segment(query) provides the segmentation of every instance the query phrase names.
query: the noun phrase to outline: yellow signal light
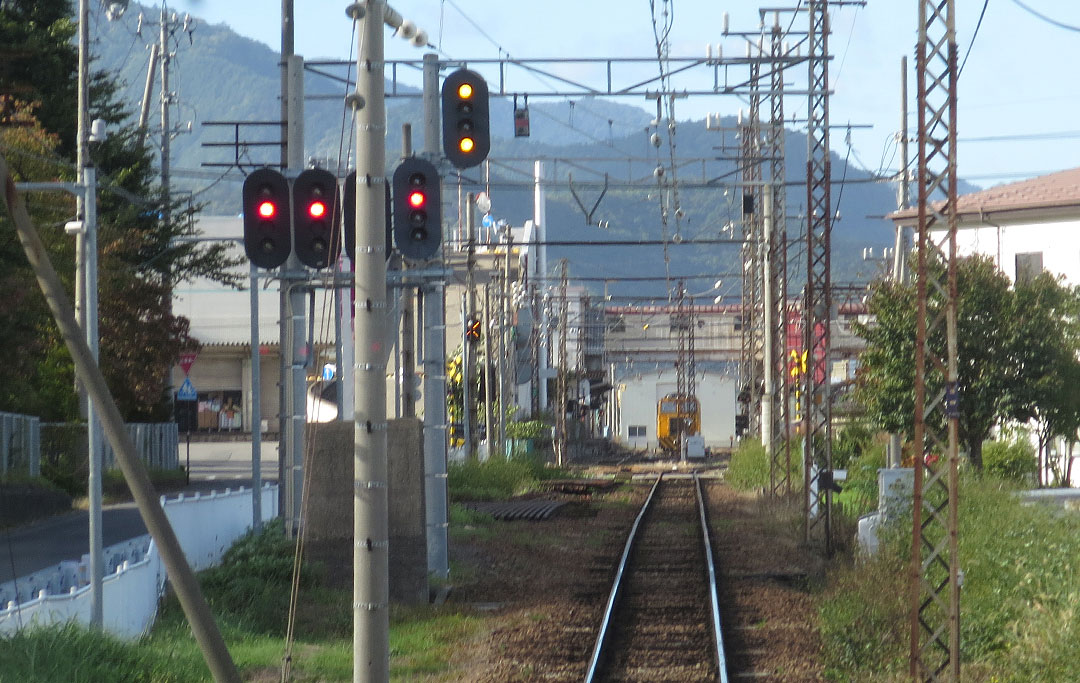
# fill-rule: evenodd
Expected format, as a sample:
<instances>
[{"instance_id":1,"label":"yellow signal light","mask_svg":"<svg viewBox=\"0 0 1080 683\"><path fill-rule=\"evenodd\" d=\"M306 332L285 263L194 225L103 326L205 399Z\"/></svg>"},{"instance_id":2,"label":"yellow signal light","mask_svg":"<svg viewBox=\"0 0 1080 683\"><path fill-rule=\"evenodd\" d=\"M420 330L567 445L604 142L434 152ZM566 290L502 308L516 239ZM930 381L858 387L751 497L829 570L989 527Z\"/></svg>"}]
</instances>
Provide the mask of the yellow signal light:
<instances>
[{"instance_id":1,"label":"yellow signal light","mask_svg":"<svg viewBox=\"0 0 1080 683\"><path fill-rule=\"evenodd\" d=\"M475 146L475 141L470 137L462 137L459 143L459 149L464 153L471 153Z\"/></svg>"},{"instance_id":2,"label":"yellow signal light","mask_svg":"<svg viewBox=\"0 0 1080 683\"><path fill-rule=\"evenodd\" d=\"M465 83L460 84L457 91L458 97L461 99L469 99L472 97L474 90L472 84L467 82L463 82Z\"/></svg>"}]
</instances>

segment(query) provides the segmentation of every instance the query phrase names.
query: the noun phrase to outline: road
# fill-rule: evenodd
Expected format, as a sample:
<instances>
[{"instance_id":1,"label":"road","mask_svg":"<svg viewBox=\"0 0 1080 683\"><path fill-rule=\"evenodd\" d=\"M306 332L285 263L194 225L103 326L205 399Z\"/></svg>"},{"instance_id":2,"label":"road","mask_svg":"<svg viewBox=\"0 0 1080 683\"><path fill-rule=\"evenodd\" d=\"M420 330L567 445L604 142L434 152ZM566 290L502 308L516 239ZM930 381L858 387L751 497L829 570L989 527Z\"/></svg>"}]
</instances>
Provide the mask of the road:
<instances>
[{"instance_id":1,"label":"road","mask_svg":"<svg viewBox=\"0 0 1080 683\"><path fill-rule=\"evenodd\" d=\"M81 510L59 515L18 528L0 532L0 584L54 565L65 560L76 560L89 551L88 513ZM182 437L179 454L181 463L190 462L191 484L183 489L184 493L204 492L251 485L251 465L252 445L250 441L230 442L191 442L189 457L188 448ZM133 503L106 506L102 514L103 545L107 546L147 533L138 510ZM260 461L263 481L277 481L277 442L263 442Z\"/></svg>"}]
</instances>

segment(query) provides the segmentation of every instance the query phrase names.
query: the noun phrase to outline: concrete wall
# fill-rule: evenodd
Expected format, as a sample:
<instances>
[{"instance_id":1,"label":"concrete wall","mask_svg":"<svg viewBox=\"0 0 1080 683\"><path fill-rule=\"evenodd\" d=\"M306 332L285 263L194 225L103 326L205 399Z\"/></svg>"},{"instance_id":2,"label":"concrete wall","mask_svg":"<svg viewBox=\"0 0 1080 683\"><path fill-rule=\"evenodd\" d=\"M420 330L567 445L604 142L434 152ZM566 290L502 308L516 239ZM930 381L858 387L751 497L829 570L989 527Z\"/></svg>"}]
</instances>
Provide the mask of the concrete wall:
<instances>
[{"instance_id":1,"label":"concrete wall","mask_svg":"<svg viewBox=\"0 0 1080 683\"><path fill-rule=\"evenodd\" d=\"M414 418L401 418L389 421L387 437L389 473L389 539L390 595L393 600L408 603L426 602L428 598L422 422ZM352 422L331 422L308 427L314 431L314 448L309 462L310 482L307 522L307 544L312 557L325 565L335 585L351 585L352 572L353 488L354 431Z\"/></svg>"}]
</instances>

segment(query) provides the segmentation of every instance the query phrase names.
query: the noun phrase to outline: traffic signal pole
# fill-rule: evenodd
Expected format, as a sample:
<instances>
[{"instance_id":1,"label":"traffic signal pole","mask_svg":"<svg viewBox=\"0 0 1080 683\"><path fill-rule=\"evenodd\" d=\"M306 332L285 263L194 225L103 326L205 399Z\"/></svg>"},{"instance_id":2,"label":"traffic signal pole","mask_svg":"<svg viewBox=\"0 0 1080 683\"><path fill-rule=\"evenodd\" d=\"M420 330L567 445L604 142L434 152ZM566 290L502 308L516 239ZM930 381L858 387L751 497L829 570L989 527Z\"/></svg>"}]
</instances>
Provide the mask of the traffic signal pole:
<instances>
[{"instance_id":1,"label":"traffic signal pole","mask_svg":"<svg viewBox=\"0 0 1080 683\"><path fill-rule=\"evenodd\" d=\"M445 287L444 281L429 281L423 290L423 325L424 415L423 420L425 476L425 497L428 561L428 572L444 580L449 576L448 552L447 436L446 431ZM423 58L424 157L433 163L438 163L441 136L440 125L439 66L437 54L427 52Z\"/></svg>"},{"instance_id":2,"label":"traffic signal pole","mask_svg":"<svg viewBox=\"0 0 1080 683\"><path fill-rule=\"evenodd\" d=\"M356 144L357 176L356 197L355 338L353 618L353 683L389 681L388 495L388 482L385 366L388 358L384 331L388 326L386 272L384 252L385 200L385 137L384 46L383 27L385 3L379 0L350 4L346 12L357 22L358 44L356 91L348 100L356 112Z\"/></svg>"},{"instance_id":3,"label":"traffic signal pole","mask_svg":"<svg viewBox=\"0 0 1080 683\"><path fill-rule=\"evenodd\" d=\"M286 402L281 406L285 417L281 425L281 433L285 451L283 455L284 509L287 533L298 532L301 522L304 430L306 419L306 299L303 284L306 274L294 248L292 248L281 275L284 315L282 319L281 340L286 373L283 377ZM291 55L287 58L288 80L288 175L294 177L302 171L304 159L304 110L303 57Z\"/></svg>"}]
</instances>

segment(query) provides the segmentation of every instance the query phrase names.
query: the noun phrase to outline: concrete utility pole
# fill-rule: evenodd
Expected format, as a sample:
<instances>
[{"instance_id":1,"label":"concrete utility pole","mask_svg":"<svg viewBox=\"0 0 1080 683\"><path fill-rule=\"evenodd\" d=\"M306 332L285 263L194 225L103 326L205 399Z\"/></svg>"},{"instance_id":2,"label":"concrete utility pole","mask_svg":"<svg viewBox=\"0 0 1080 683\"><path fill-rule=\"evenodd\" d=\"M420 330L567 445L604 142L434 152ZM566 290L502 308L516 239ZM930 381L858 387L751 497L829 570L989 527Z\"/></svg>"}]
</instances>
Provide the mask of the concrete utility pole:
<instances>
[{"instance_id":1,"label":"concrete utility pole","mask_svg":"<svg viewBox=\"0 0 1080 683\"><path fill-rule=\"evenodd\" d=\"M169 20L166 6L163 2L160 14L160 46L159 51L161 70L160 118L161 126L161 179L163 202L163 221L166 225L171 221L170 164L170 150L171 136L169 107L171 103L171 94L169 90L169 71L170 55L168 47Z\"/></svg>"},{"instance_id":2,"label":"concrete utility pole","mask_svg":"<svg viewBox=\"0 0 1080 683\"><path fill-rule=\"evenodd\" d=\"M89 11L88 0L79 0L77 112L77 181L83 192L76 195L77 213L82 224L76 235L76 322L82 330L94 362L98 360L98 311L96 173L90 162L88 148L90 130L89 111ZM95 629L103 626L103 577L104 573L102 511L102 436L96 406L79 379L76 382L81 402L85 401L88 440L89 562L91 593L90 625Z\"/></svg>"},{"instance_id":3,"label":"concrete utility pole","mask_svg":"<svg viewBox=\"0 0 1080 683\"><path fill-rule=\"evenodd\" d=\"M298 532L301 519L303 488L303 458L305 441L307 372L310 356L308 352L306 319L307 311L305 292L302 286L308 276L294 248L280 271L284 314L282 319L281 346L286 365L282 380L285 390L282 410L285 416L281 431L285 449L281 458L284 488L284 514L287 534ZM287 59L288 77L288 175L294 177L304 169L304 94L303 57L292 55Z\"/></svg>"},{"instance_id":4,"label":"concrete utility pole","mask_svg":"<svg viewBox=\"0 0 1080 683\"><path fill-rule=\"evenodd\" d=\"M428 571L445 580L449 574L448 551L447 438L445 336L446 332L444 280L428 281L423 293L424 342L423 347L424 388L424 437L425 493ZM438 56L432 52L423 55L424 156L437 165L440 153L441 134ZM440 250L439 259L445 264L445 253Z\"/></svg>"},{"instance_id":5,"label":"concrete utility pole","mask_svg":"<svg viewBox=\"0 0 1080 683\"><path fill-rule=\"evenodd\" d=\"M534 162L534 205L533 209L534 231L534 240L537 244L536 260L537 285L543 299L543 292L550 290L546 246L546 199L543 182L544 166L542 161L538 160ZM538 319L540 334L538 341L537 385L538 405L537 411L541 412L547 409L549 402L547 387L547 380L549 364L549 350L550 344L548 333L550 322L547 316L547 310L544 306Z\"/></svg>"},{"instance_id":6,"label":"concrete utility pole","mask_svg":"<svg viewBox=\"0 0 1080 683\"><path fill-rule=\"evenodd\" d=\"M357 171L356 204L355 333L354 489L353 566L353 683L389 681L388 484L386 394L385 372L388 355L384 347L388 322L386 272L384 253L385 180L384 19L385 3L379 0L350 4L346 10L357 23L358 46L356 91L349 101L356 111L356 149Z\"/></svg>"},{"instance_id":7,"label":"concrete utility pole","mask_svg":"<svg viewBox=\"0 0 1080 683\"><path fill-rule=\"evenodd\" d=\"M472 192L466 194L465 224L467 247L466 282L463 309L463 337L464 341L462 357L463 397L464 413L463 417L466 455L470 459L476 457L477 440L475 415L472 406L474 399L472 395L472 386L475 376L475 365L478 353L464 334L468 321L476 316L475 275L475 196Z\"/></svg>"},{"instance_id":8,"label":"concrete utility pole","mask_svg":"<svg viewBox=\"0 0 1080 683\"><path fill-rule=\"evenodd\" d=\"M897 200L899 210L908 209L910 202L910 174L908 170L909 158L908 154L907 79L907 59L905 55L901 60L900 76L901 88L901 124L899 136L900 160L900 172L898 177ZM895 283L906 284L908 277L907 256L910 246L907 233L908 229L898 223L895 236L892 278ZM897 433L889 433L887 449L887 467L898 468L902 466L902 450L901 435Z\"/></svg>"}]
</instances>

